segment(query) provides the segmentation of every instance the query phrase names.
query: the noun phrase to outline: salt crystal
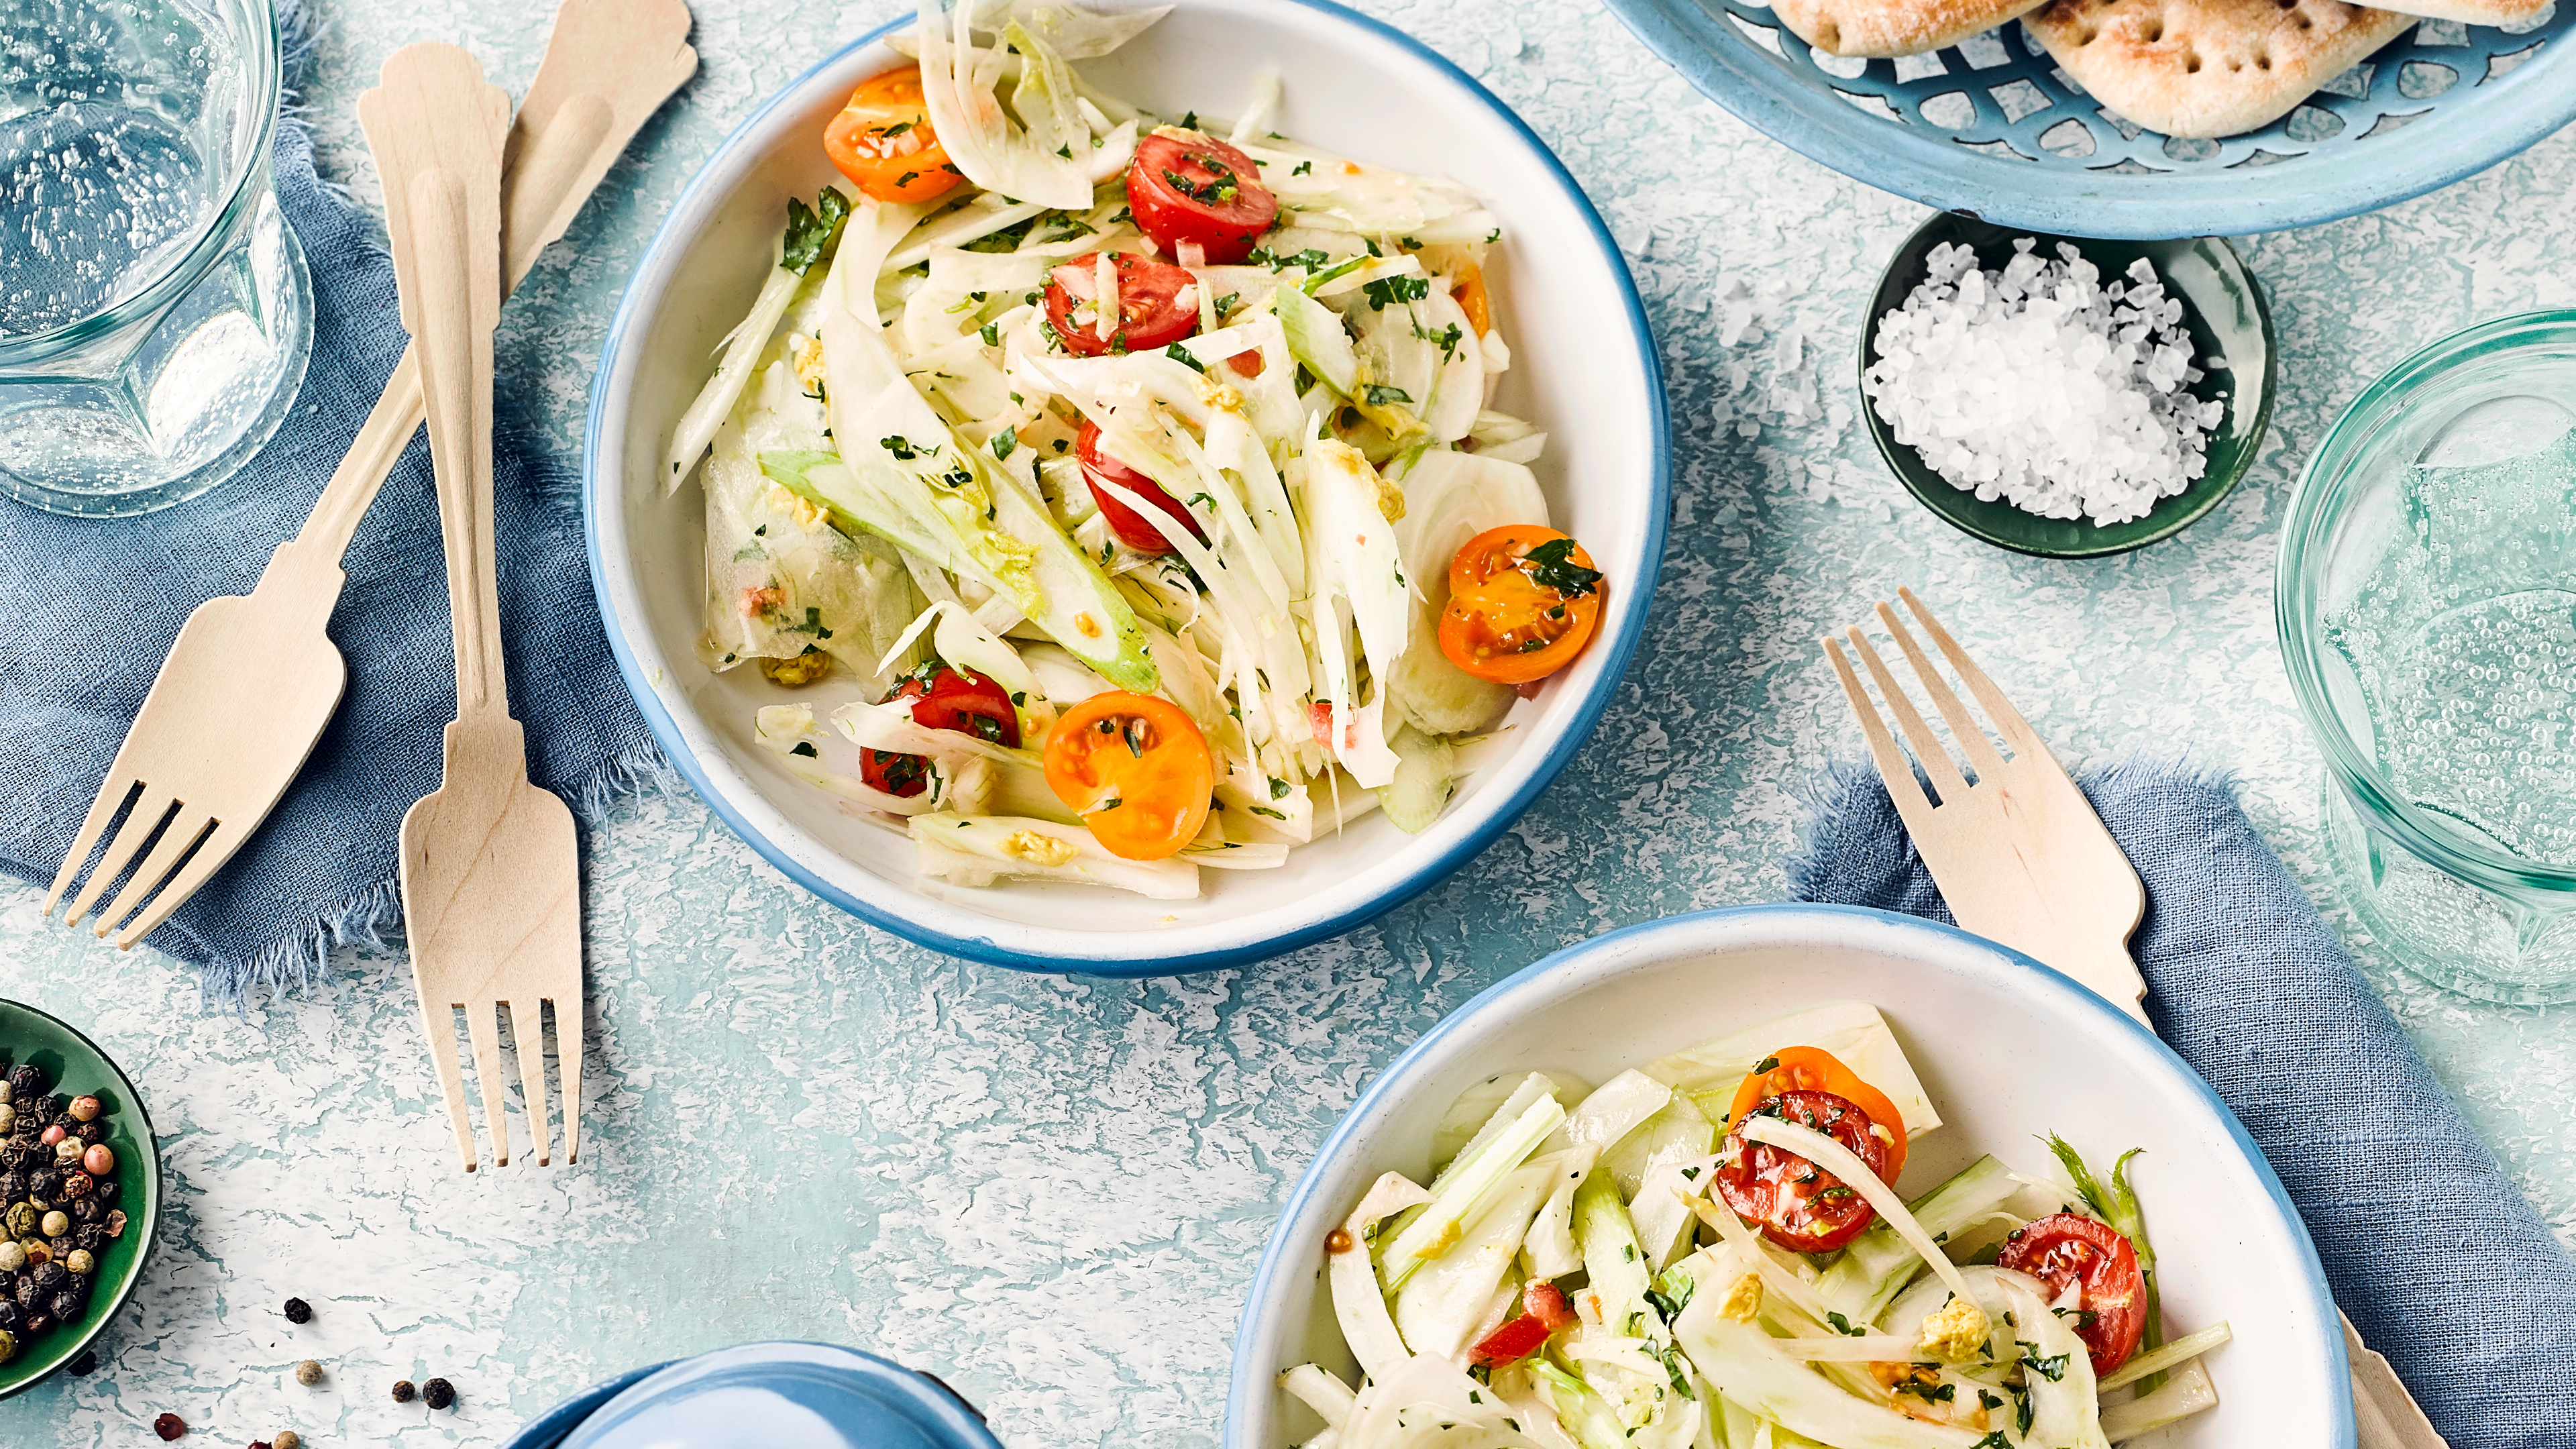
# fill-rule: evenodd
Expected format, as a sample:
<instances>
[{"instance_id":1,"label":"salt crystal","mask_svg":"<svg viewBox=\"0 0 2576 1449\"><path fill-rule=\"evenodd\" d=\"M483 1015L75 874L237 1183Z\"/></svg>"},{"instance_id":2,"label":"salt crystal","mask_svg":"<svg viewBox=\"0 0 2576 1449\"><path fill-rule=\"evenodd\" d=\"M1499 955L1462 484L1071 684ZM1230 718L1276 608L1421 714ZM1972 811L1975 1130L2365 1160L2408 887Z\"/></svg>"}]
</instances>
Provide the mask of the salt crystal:
<instances>
[{"instance_id":1,"label":"salt crystal","mask_svg":"<svg viewBox=\"0 0 2576 1449\"><path fill-rule=\"evenodd\" d=\"M2048 518L2091 518L2098 526L2145 517L2159 499L2180 494L2207 471L2205 433L2224 413L2186 390L2202 378L2180 325L2183 309L2143 257L2106 288L2098 268L2062 242L2053 261L2038 255L2034 238L2020 238L2002 270L1985 272L1965 245L1938 245L1926 256L1926 280L1875 325L1879 359L1864 379L1864 393L1896 436L1952 485Z\"/></svg>"}]
</instances>

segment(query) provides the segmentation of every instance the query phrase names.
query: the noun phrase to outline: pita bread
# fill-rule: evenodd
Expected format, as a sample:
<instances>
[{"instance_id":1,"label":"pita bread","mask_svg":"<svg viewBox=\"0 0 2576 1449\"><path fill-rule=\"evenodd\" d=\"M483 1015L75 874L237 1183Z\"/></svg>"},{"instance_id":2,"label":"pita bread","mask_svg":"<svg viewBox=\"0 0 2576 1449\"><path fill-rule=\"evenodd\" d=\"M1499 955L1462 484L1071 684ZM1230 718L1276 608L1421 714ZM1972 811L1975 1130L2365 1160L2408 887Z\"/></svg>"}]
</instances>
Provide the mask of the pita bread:
<instances>
[{"instance_id":1,"label":"pita bread","mask_svg":"<svg viewBox=\"0 0 2576 1449\"><path fill-rule=\"evenodd\" d=\"M2548 10L2553 0L2403 0L2403 3L2381 7L2424 18L2447 19L2475 25L2506 26L2526 23Z\"/></svg>"},{"instance_id":2,"label":"pita bread","mask_svg":"<svg viewBox=\"0 0 2576 1449\"><path fill-rule=\"evenodd\" d=\"M1829 54L1852 57L1891 57L1921 54L1954 44L2025 14L2045 0L1771 0L1772 14L1797 36Z\"/></svg>"},{"instance_id":3,"label":"pita bread","mask_svg":"<svg viewBox=\"0 0 2576 1449\"><path fill-rule=\"evenodd\" d=\"M2328 0L2053 0L2023 22L2069 76L2114 113L2175 138L2218 138L2255 130L2290 112L2318 89L2416 23L2418 17Z\"/></svg>"}]
</instances>

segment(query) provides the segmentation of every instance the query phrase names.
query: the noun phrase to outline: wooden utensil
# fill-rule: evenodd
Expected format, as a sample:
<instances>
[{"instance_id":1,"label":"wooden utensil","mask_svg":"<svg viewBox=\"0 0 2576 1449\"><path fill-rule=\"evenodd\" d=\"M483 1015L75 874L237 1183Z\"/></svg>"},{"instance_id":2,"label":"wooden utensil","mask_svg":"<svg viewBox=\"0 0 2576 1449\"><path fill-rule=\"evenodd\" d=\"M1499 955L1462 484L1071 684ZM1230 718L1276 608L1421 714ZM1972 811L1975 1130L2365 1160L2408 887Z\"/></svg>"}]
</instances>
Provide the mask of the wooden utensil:
<instances>
[{"instance_id":1,"label":"wooden utensil","mask_svg":"<svg viewBox=\"0 0 2576 1449\"><path fill-rule=\"evenodd\" d=\"M344 662L325 630L346 578L339 564L358 525L424 416L416 352L408 349L297 537L277 547L252 594L208 599L185 624L110 769L43 905L50 915L121 810L125 820L72 902L64 923L77 924L147 845L153 847L94 927L126 949L161 924L221 867L271 810L325 728L344 687ZM683 0L564 0L542 64L510 135L503 220L509 285L524 277L541 251L560 236L642 124L695 71L696 53L684 42L692 21Z\"/></svg>"},{"instance_id":2,"label":"wooden utensil","mask_svg":"<svg viewBox=\"0 0 2576 1449\"><path fill-rule=\"evenodd\" d=\"M1899 595L1984 710L2013 756L2005 760L1884 600L1875 609L1963 750L1978 779L1968 782L1859 627L1845 630L1940 800L1930 801L1835 638L1822 640L1914 846L1962 928L2023 952L2067 974L2142 1021L2145 987L2125 944L2143 915L2144 891L2137 874L2088 801L2014 707L1909 588ZM2448 1449L2383 1357L2366 1347L2346 1317L2343 1323L2361 1449Z\"/></svg>"},{"instance_id":3,"label":"wooden utensil","mask_svg":"<svg viewBox=\"0 0 2576 1449\"><path fill-rule=\"evenodd\" d=\"M443 784L408 811L401 829L401 883L408 941L427 1039L468 1172L478 1165L454 1044L454 1012L465 1011L496 1164L510 1160L495 1009L509 1008L536 1155L546 1162L549 1137L542 1065L543 1003L555 1004L568 1160L577 1156L580 1065L581 943L577 844L571 815L560 799L526 781L523 732L508 710L493 545L492 455L492 336L499 310L500 171L509 122L508 99L466 51L427 42L397 51L357 108L382 180L404 323L417 350L441 517L456 656L458 717L446 728Z\"/></svg>"},{"instance_id":4,"label":"wooden utensil","mask_svg":"<svg viewBox=\"0 0 2576 1449\"><path fill-rule=\"evenodd\" d=\"M2011 756L2006 758L1939 674L1891 607L1882 600L1875 609L1961 747L1976 779L1967 779L1858 627L1846 630L1939 798L1930 799L1862 688L1837 639L1823 642L1867 738L1871 753L1919 853L1961 928L2016 947L2072 977L2143 1022L2144 985L2126 945L2144 911L2145 893L2136 872L2082 794L2020 715L1908 588L1902 597L1987 714Z\"/></svg>"}]
</instances>

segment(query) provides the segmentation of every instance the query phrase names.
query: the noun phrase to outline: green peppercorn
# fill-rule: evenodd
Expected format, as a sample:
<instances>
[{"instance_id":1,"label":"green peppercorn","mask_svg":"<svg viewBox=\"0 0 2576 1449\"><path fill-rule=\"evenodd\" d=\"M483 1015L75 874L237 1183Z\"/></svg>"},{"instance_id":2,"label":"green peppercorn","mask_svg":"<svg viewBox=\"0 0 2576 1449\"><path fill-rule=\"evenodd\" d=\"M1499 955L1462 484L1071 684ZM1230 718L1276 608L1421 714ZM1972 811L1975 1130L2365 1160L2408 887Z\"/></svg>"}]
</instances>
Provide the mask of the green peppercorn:
<instances>
[{"instance_id":1,"label":"green peppercorn","mask_svg":"<svg viewBox=\"0 0 2576 1449\"><path fill-rule=\"evenodd\" d=\"M22 1201L10 1206L4 1214L0 1214L0 1228L5 1228L8 1236L14 1239L23 1239L33 1235L41 1218L38 1211L30 1202Z\"/></svg>"},{"instance_id":2,"label":"green peppercorn","mask_svg":"<svg viewBox=\"0 0 2576 1449\"><path fill-rule=\"evenodd\" d=\"M16 1351L17 1343L15 1335L5 1330L0 1330L0 1362L13 1357Z\"/></svg>"}]
</instances>

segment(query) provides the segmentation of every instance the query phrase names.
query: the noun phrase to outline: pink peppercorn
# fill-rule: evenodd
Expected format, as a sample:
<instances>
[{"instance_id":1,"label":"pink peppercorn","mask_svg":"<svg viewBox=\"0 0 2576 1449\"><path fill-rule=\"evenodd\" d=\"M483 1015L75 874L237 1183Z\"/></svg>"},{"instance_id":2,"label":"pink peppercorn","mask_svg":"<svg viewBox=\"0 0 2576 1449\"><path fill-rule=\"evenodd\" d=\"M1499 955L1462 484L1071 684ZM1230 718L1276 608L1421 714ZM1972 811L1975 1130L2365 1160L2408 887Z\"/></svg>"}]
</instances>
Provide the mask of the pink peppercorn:
<instances>
[{"instance_id":1,"label":"pink peppercorn","mask_svg":"<svg viewBox=\"0 0 2576 1449\"><path fill-rule=\"evenodd\" d=\"M87 1149L82 1158L84 1169L94 1176L104 1176L112 1172L115 1165L115 1157L111 1149L103 1145L94 1145Z\"/></svg>"}]
</instances>

